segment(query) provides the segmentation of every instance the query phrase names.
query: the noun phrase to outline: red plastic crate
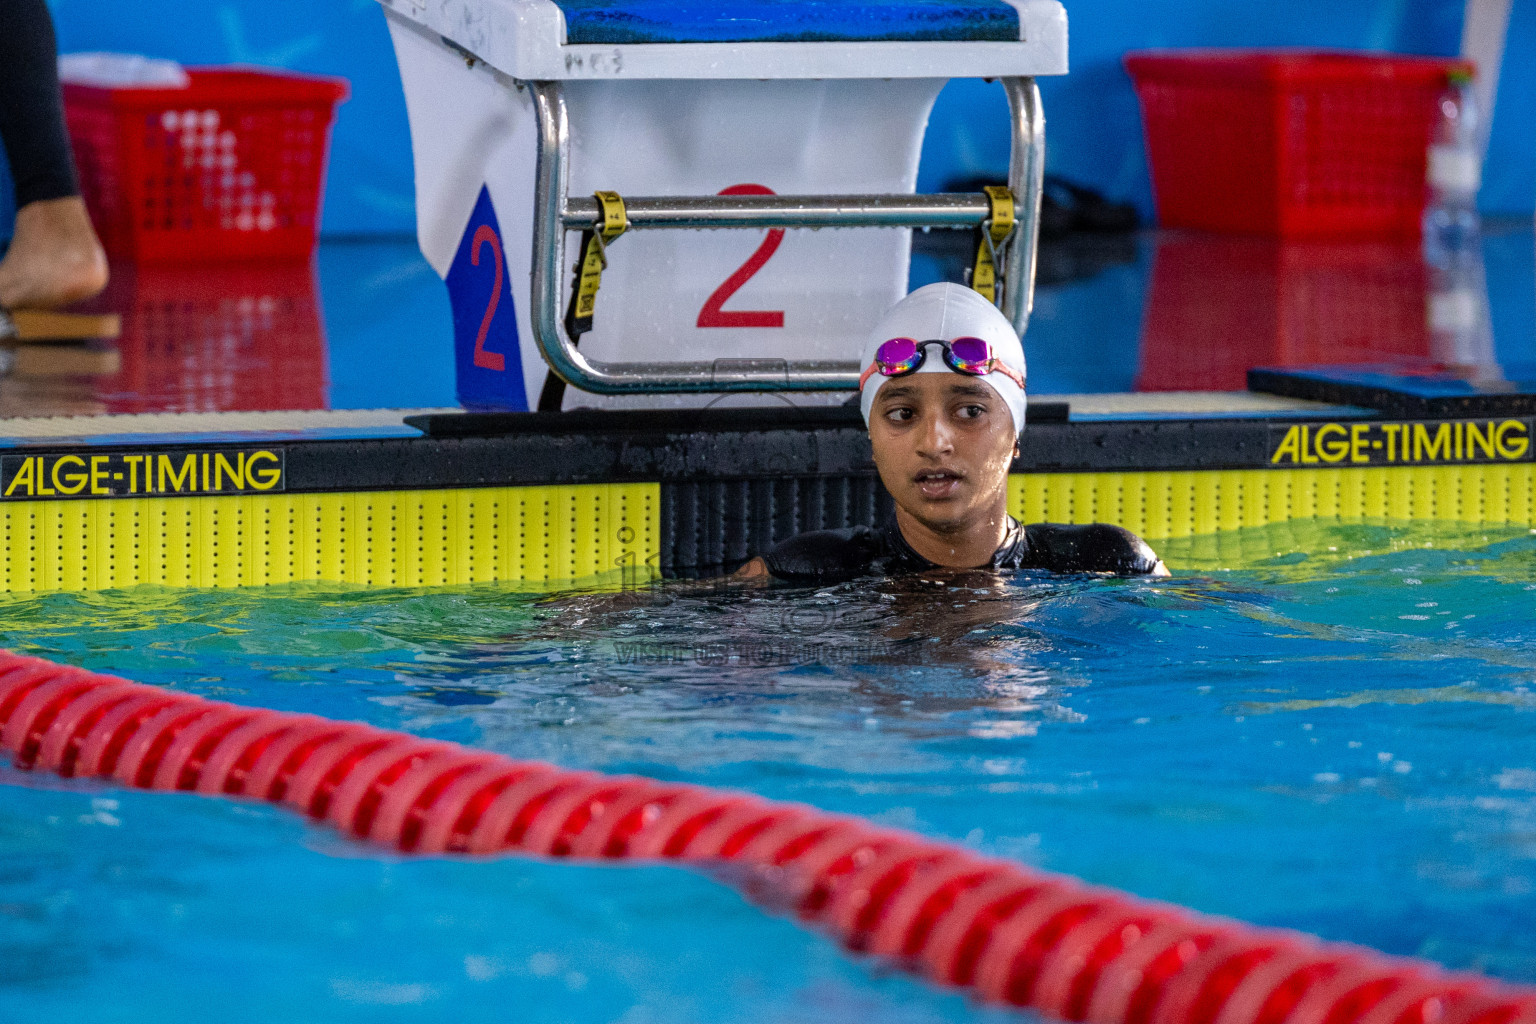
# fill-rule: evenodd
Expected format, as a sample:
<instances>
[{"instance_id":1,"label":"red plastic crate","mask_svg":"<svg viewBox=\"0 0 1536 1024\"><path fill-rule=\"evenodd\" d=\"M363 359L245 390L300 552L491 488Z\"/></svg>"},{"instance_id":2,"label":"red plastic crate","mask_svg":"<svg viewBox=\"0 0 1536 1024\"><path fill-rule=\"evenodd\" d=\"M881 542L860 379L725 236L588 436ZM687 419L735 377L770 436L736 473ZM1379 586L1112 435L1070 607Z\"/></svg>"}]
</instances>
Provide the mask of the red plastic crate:
<instances>
[{"instance_id":1,"label":"red plastic crate","mask_svg":"<svg viewBox=\"0 0 1536 1024\"><path fill-rule=\"evenodd\" d=\"M93 306L118 311L122 317L122 332L117 344L123 364L119 373L96 384L103 411L116 413L308 410L328 408L328 359L315 267L308 258L296 261L231 263L199 267L167 265L115 265L107 291Z\"/></svg>"},{"instance_id":2,"label":"red plastic crate","mask_svg":"<svg viewBox=\"0 0 1536 1024\"><path fill-rule=\"evenodd\" d=\"M349 92L345 80L243 68L191 68L186 89L112 88L65 84L66 115L84 197L104 246L114 255L147 262L179 262L234 259L306 257L315 246L330 128L336 106Z\"/></svg>"},{"instance_id":3,"label":"red plastic crate","mask_svg":"<svg viewBox=\"0 0 1536 1024\"><path fill-rule=\"evenodd\" d=\"M1422 361L1433 355L1426 315L1427 271L1417 244L1386 240L1292 240L1172 231L1158 238L1142 325L1140 362L1135 384L1137 391L1246 390L1246 372L1253 367Z\"/></svg>"},{"instance_id":4,"label":"red plastic crate","mask_svg":"<svg viewBox=\"0 0 1536 1024\"><path fill-rule=\"evenodd\" d=\"M1163 226L1293 237L1418 237L1426 196L1426 152L1438 113L1436 103L1452 70L1471 71L1468 63L1450 59L1311 51L1195 51L1141 52L1124 58L1142 105L1159 220Z\"/></svg>"}]
</instances>

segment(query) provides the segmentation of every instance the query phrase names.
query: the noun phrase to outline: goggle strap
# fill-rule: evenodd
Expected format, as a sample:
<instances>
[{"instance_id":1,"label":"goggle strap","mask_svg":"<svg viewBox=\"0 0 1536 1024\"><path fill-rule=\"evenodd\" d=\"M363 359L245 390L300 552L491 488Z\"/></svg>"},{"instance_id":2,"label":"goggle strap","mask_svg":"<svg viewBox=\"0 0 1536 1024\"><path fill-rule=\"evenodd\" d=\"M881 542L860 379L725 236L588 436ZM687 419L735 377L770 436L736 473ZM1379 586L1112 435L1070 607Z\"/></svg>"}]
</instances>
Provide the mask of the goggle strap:
<instances>
[{"instance_id":1,"label":"goggle strap","mask_svg":"<svg viewBox=\"0 0 1536 1024\"><path fill-rule=\"evenodd\" d=\"M997 372L1003 374L1018 386L1022 392L1026 389L1026 382L1022 375L1000 359L995 357L991 360L989 372Z\"/></svg>"}]
</instances>

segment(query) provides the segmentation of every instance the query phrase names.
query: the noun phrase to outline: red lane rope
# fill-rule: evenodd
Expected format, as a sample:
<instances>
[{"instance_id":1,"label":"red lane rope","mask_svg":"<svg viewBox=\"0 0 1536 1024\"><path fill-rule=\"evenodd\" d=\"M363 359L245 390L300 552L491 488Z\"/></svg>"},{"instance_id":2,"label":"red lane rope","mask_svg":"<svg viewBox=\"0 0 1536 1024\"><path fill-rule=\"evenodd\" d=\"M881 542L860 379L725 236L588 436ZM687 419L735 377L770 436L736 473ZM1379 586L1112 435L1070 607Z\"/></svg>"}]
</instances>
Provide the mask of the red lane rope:
<instances>
[{"instance_id":1,"label":"red lane rope","mask_svg":"<svg viewBox=\"0 0 1536 1024\"><path fill-rule=\"evenodd\" d=\"M18 768L113 779L128 787L228 795L283 804L361 839L420 854L516 852L554 857L673 861L734 870L722 873L757 898L831 935L851 950L883 956L936 983L964 988L983 1000L1033 1008L1066 1020L1106 1024L1536 1024L1536 990L1296 934L1198 915L843 816L700 787L558 769L364 725L222 703L0 651L0 744Z\"/></svg>"}]
</instances>

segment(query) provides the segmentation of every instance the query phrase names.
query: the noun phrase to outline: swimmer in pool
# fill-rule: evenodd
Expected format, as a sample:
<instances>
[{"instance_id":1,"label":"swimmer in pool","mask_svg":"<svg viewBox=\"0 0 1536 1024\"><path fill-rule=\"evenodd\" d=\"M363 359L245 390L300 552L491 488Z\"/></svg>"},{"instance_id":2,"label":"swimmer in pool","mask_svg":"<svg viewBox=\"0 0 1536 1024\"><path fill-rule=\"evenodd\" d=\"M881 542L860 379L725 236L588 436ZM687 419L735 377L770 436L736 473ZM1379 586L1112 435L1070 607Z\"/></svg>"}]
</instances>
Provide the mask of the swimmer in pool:
<instances>
[{"instance_id":1,"label":"swimmer in pool","mask_svg":"<svg viewBox=\"0 0 1536 1024\"><path fill-rule=\"evenodd\" d=\"M918 289L893 307L873 332L862 355L861 410L869 431L877 472L896 504L894 517L883 526L806 532L784 541L739 569L737 578L775 578L796 582L831 583L869 574L893 574L942 568L1011 570L1019 569L1127 575L1168 575L1167 569L1146 542L1118 525L1021 524L1007 513L1007 477L1025 421L1025 366L1021 342L1007 318L978 292L946 282Z\"/></svg>"}]
</instances>

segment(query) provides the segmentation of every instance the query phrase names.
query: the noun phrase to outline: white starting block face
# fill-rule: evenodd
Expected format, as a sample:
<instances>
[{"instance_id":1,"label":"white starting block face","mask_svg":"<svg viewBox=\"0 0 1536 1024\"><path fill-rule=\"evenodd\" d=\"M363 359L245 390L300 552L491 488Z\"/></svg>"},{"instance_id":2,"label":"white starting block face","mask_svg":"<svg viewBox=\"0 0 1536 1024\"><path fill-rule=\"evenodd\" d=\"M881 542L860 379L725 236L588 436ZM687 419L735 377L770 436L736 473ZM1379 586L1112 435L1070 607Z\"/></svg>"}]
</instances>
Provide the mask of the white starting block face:
<instances>
[{"instance_id":1,"label":"white starting block face","mask_svg":"<svg viewBox=\"0 0 1536 1024\"><path fill-rule=\"evenodd\" d=\"M448 284L453 307L460 399L469 407L536 408L547 370L533 340L530 305L536 130L532 97L519 80L563 79L571 126L570 196L608 189L626 195L912 193L929 108L949 74L1038 74L1065 71L1064 17L1053 0L822 0L719 0L719 5L674 5L652 0L458 0L390 0L389 21L405 88L415 159L419 240L426 258ZM682 361L769 358L855 360L869 326L905 292L911 233L907 229L774 230L633 230L611 243L591 331L580 339L581 352L598 361ZM564 407L708 405L718 395L598 396L570 389ZM800 405L842 402L845 393L786 395ZM567 301L579 247L571 233L563 273ZM779 396L738 396L736 402L779 403ZM849 42L826 41L836 33L862 33ZM799 32L815 42L772 41ZM882 65L908 74L875 78Z\"/></svg>"}]
</instances>

